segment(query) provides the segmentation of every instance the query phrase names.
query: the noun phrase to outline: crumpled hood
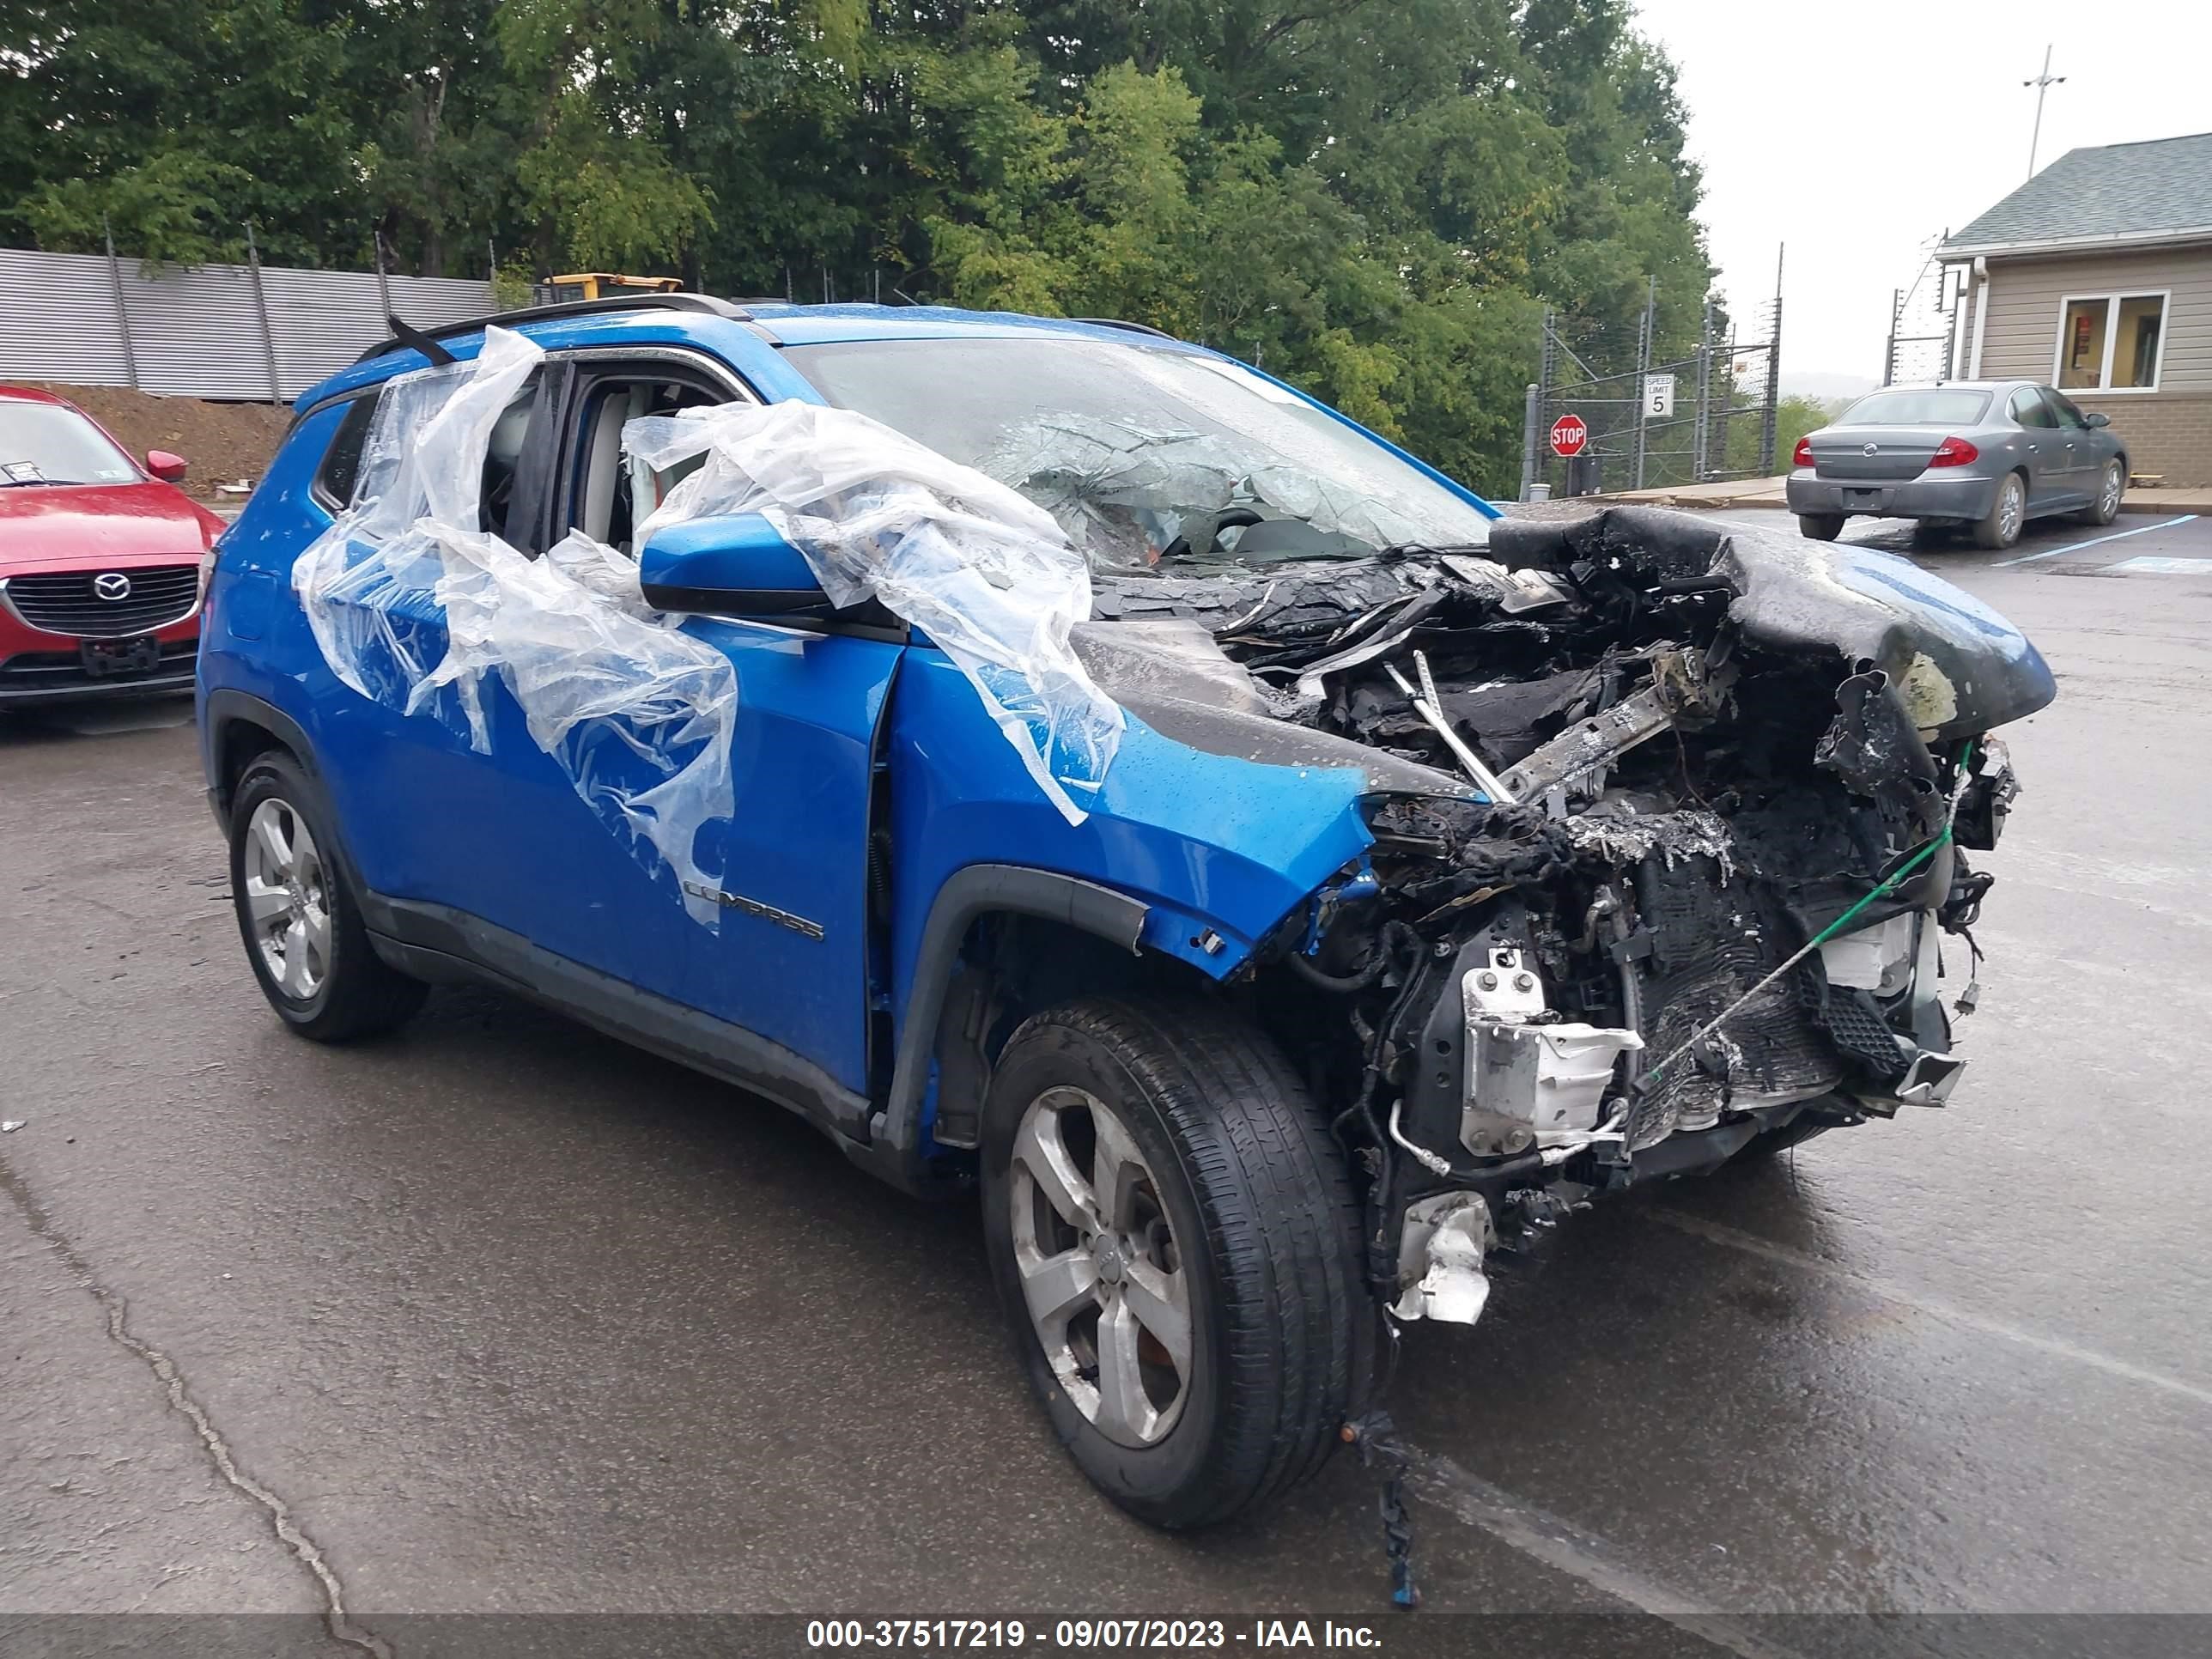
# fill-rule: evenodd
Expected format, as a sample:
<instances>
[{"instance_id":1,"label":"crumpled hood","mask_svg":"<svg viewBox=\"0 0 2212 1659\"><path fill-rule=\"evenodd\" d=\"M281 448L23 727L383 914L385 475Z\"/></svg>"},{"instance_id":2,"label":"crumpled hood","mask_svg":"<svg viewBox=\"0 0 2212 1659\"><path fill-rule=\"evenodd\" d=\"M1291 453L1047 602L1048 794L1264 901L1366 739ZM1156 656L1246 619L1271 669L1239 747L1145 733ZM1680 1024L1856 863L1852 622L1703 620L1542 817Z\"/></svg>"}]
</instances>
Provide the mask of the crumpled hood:
<instances>
[{"instance_id":1,"label":"crumpled hood","mask_svg":"<svg viewBox=\"0 0 2212 1659\"><path fill-rule=\"evenodd\" d=\"M1974 734L2032 714L2055 700L2055 678L2032 642L2002 614L1899 556L1716 522L1692 513L1619 506L1569 521L1506 520L1493 528L1490 553L1506 566L1565 571L1577 562L1618 558L1640 570L1676 579L1721 575L1737 590L1729 617L1747 643L1781 655L1830 654L1839 659L1839 676L1871 667L1888 674L1923 731L1939 739Z\"/></svg>"},{"instance_id":2,"label":"crumpled hood","mask_svg":"<svg viewBox=\"0 0 2212 1659\"><path fill-rule=\"evenodd\" d=\"M1074 625L1071 643L1094 682L1121 705L1162 735L1200 750L1278 766L1352 769L1364 775L1364 793L1478 799L1475 790L1457 776L1360 742L1285 720L1273 713L1251 676L1224 653L1202 623L1189 619L1153 618L1139 620L1091 620Z\"/></svg>"}]
</instances>

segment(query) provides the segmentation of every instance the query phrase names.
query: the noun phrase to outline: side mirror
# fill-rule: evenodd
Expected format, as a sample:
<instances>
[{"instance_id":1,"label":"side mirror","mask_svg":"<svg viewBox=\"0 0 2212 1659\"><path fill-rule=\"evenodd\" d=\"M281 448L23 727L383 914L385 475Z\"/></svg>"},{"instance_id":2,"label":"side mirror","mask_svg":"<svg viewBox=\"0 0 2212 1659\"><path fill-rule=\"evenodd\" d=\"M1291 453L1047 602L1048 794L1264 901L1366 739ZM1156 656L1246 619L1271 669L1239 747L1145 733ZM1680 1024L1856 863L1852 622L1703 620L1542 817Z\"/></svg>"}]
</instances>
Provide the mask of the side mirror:
<instances>
[{"instance_id":1,"label":"side mirror","mask_svg":"<svg viewBox=\"0 0 2212 1659\"><path fill-rule=\"evenodd\" d=\"M2106 428L2110 425L2109 416L2100 411L2091 411L2085 414L2085 420L2087 426L2094 428Z\"/></svg>"},{"instance_id":2,"label":"side mirror","mask_svg":"<svg viewBox=\"0 0 2212 1659\"><path fill-rule=\"evenodd\" d=\"M154 477L164 482L176 483L183 482L187 474L187 464L185 459L172 453L161 450L149 450L144 457L147 469Z\"/></svg>"},{"instance_id":3,"label":"side mirror","mask_svg":"<svg viewBox=\"0 0 2212 1659\"><path fill-rule=\"evenodd\" d=\"M665 611L720 613L744 617L829 617L830 603L805 558L760 514L712 516L671 526L655 532L638 552L639 576L646 604Z\"/></svg>"}]
</instances>

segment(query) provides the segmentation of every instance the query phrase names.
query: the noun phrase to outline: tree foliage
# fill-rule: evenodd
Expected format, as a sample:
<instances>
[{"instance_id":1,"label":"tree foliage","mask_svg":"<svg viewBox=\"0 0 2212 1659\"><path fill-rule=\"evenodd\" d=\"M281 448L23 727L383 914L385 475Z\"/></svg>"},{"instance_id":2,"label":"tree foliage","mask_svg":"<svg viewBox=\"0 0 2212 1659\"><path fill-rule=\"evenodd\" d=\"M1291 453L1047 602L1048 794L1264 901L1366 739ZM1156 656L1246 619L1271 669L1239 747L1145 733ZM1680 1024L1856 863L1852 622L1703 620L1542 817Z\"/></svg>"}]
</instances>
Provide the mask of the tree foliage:
<instances>
[{"instance_id":1,"label":"tree foliage","mask_svg":"<svg viewBox=\"0 0 2212 1659\"><path fill-rule=\"evenodd\" d=\"M360 267L380 242L397 269L439 275L603 268L669 272L722 294L921 301L1134 319L1206 341L1313 390L1439 465L1484 488L1507 488L1518 457L1521 385L1534 374L1540 307L1629 334L1656 277L1662 356L1692 339L1711 276L1693 216L1700 196L1670 64L1630 27L1626 0L0 0L0 236L60 249L96 248L109 231L127 256L188 263L230 254L249 225L272 261Z\"/></svg>"}]
</instances>

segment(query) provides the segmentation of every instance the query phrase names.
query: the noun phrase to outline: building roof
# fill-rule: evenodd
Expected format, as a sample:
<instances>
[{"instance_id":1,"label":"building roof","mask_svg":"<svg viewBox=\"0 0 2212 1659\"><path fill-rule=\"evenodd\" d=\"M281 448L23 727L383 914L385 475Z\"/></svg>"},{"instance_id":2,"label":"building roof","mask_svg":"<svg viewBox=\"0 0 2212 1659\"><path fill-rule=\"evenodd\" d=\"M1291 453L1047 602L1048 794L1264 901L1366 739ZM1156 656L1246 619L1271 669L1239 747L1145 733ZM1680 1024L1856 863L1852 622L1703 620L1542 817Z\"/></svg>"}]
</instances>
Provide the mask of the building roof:
<instances>
[{"instance_id":1,"label":"building roof","mask_svg":"<svg viewBox=\"0 0 2212 1659\"><path fill-rule=\"evenodd\" d=\"M2027 251L2212 236L2212 132L2183 137L2070 150L1945 241L1942 255Z\"/></svg>"}]
</instances>

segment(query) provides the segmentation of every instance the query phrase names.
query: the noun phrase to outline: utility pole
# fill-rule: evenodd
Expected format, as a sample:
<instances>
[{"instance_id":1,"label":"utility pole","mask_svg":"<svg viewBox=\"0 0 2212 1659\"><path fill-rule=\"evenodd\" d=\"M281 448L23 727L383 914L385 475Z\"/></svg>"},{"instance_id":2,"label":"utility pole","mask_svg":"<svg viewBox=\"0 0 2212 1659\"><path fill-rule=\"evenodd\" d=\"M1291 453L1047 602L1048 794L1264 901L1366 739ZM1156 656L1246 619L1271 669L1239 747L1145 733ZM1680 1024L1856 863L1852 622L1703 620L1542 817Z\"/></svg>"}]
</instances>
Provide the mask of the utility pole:
<instances>
[{"instance_id":1,"label":"utility pole","mask_svg":"<svg viewBox=\"0 0 2212 1659\"><path fill-rule=\"evenodd\" d=\"M2035 87L2039 92L2032 134L2028 177L2032 179L2034 175L2037 154L2039 145L2039 130L2045 100L2049 87L2064 82L2066 76L2052 76L2050 72L2052 51L2051 46L2047 43L2042 71L2038 77L2023 81L2023 87Z\"/></svg>"}]
</instances>

